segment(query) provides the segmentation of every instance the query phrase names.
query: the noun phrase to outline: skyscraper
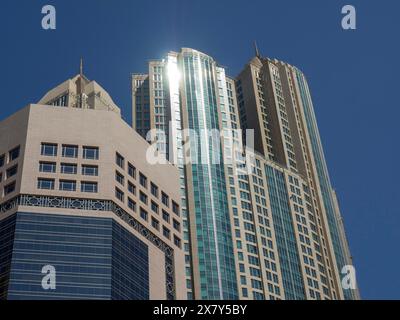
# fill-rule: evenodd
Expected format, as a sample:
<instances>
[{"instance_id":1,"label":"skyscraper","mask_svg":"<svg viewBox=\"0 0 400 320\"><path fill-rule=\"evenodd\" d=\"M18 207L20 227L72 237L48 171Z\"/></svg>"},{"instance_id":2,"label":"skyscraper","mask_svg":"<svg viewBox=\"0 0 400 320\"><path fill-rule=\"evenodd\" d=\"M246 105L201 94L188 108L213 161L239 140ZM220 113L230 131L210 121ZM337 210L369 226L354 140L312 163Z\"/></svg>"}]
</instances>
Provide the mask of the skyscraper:
<instances>
[{"instance_id":1,"label":"skyscraper","mask_svg":"<svg viewBox=\"0 0 400 320\"><path fill-rule=\"evenodd\" d=\"M135 74L132 79L133 91L133 126L145 137L149 128L158 129L161 134L156 132L148 137L152 139L156 138L160 151L169 159L178 166L181 176L181 197L184 228L184 245L186 253L186 269L188 296L205 299L238 299L236 280L236 272L232 241L230 211L226 190L226 169L223 163L212 163L211 159L215 154L222 155L222 146L212 145L215 141L209 137L206 130L221 130L222 122L221 105L229 103L224 100L228 93L226 86L227 82L234 90L234 80L226 78L224 69L218 66L214 59L207 55L193 49L183 48L180 53L170 52L164 59L149 62L149 74ZM192 143L199 147L190 154L186 154L182 148L182 129L192 129L198 136L190 135ZM162 135L163 130L167 135Z\"/></svg>"},{"instance_id":2,"label":"skyscraper","mask_svg":"<svg viewBox=\"0 0 400 320\"><path fill-rule=\"evenodd\" d=\"M148 74L133 74L132 81L133 125L137 131L155 143L161 153L178 167L180 174L188 298L205 299L358 299L358 291L341 287L341 272L343 265L352 265L335 194L330 183L308 87L303 74L296 68L282 62L261 57L258 52L235 79L228 77L212 57L193 49L184 48L179 52L170 52L163 59L150 61ZM238 136L236 129L254 129L254 150L243 153L242 147L247 135ZM230 137L211 138L203 129L233 132ZM215 163L212 158L217 153L223 161ZM193 129L188 134L185 129Z\"/></svg>"},{"instance_id":3,"label":"skyscraper","mask_svg":"<svg viewBox=\"0 0 400 320\"><path fill-rule=\"evenodd\" d=\"M81 73L49 91L37 104L31 104L0 122L0 299L181 299L186 297L185 284L180 276L184 271L184 257L182 249L182 222L180 214L179 176L177 169L170 164L150 165L146 159L147 143L128 125L120 118L120 111L106 91L94 81L89 80ZM50 269L54 271L54 286L46 287L42 282Z\"/></svg>"},{"instance_id":4,"label":"skyscraper","mask_svg":"<svg viewBox=\"0 0 400 320\"><path fill-rule=\"evenodd\" d=\"M300 237L295 240L300 243L299 252L311 249L313 259L303 259L314 262L308 267L314 267L321 280L317 282L325 298L338 298L353 299L358 298L358 291L349 289L345 290L341 287L342 270L344 266L352 264L335 193L331 185L309 89L304 74L297 68L283 62L261 57L258 53L242 71L237 78L238 101L242 126L246 128L254 128L257 137L255 145L255 149L265 157L282 166L301 177L306 195L306 202L307 214L301 218L297 216L297 207L305 201L294 203L293 222L297 219L306 222L307 228L298 226L298 230L305 229L309 233L310 245ZM308 280L307 263L301 263L304 278Z\"/></svg>"}]
</instances>

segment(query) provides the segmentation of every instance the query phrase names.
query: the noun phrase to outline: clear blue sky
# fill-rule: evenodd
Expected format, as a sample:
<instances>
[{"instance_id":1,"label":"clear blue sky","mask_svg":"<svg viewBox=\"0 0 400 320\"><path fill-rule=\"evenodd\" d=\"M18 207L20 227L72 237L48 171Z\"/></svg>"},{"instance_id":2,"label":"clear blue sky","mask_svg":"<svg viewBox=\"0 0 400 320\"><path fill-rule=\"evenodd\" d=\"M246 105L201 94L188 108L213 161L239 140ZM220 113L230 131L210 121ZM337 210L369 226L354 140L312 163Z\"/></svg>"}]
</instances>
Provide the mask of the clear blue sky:
<instances>
[{"instance_id":1,"label":"clear blue sky","mask_svg":"<svg viewBox=\"0 0 400 320\"><path fill-rule=\"evenodd\" d=\"M341 0L220 1L212 0L193 1L187 0L152 1L104 0L0 0L0 89L1 97L0 120L29 103L38 101L45 92L78 72L80 56L84 56L86 76L100 83L111 95L123 111L124 119L130 119L130 72L145 72L147 60L160 57L169 50L178 50L183 46L195 48L214 56L234 77L253 54L252 41L256 40L263 55L284 60L299 67L306 75L310 85L332 182L337 190L357 271L362 297L368 299L400 299L400 257L398 248L400 244L399 176L399 124L400 108L398 92L400 69L400 2L392 0L375 1ZM41 30L41 7L46 4L53 4L57 10L57 28L54 32ZM341 7L346 4L353 4L357 10L357 31L344 31L341 27Z\"/></svg>"}]
</instances>

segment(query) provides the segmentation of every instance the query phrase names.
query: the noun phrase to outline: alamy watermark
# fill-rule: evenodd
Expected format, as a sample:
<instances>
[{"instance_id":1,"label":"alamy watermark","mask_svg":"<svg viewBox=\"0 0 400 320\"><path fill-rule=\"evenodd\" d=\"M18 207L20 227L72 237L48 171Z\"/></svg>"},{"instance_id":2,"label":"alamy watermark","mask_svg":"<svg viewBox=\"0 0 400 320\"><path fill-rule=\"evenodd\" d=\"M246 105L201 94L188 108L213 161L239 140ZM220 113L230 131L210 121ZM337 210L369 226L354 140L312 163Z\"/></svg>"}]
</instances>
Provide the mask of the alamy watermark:
<instances>
[{"instance_id":1,"label":"alamy watermark","mask_svg":"<svg viewBox=\"0 0 400 320\"><path fill-rule=\"evenodd\" d=\"M48 290L56 290L56 270L54 266L50 265L46 265L42 268L41 272L43 276L41 284L43 289L47 291Z\"/></svg>"},{"instance_id":2,"label":"alamy watermark","mask_svg":"<svg viewBox=\"0 0 400 320\"><path fill-rule=\"evenodd\" d=\"M162 130L158 129L154 129L147 132L146 140L151 144L146 151L146 160L150 165L171 163L175 165L227 165L240 167L250 173L255 161L254 156L254 129L243 130L239 129L225 129L221 130L215 129L197 129L169 130L169 135ZM170 122L170 128L172 128L172 122Z\"/></svg>"},{"instance_id":3,"label":"alamy watermark","mask_svg":"<svg viewBox=\"0 0 400 320\"><path fill-rule=\"evenodd\" d=\"M55 30L56 28L56 8L52 5L46 5L42 7L41 13L44 14L43 19L42 17L41 25L44 30Z\"/></svg>"},{"instance_id":4,"label":"alamy watermark","mask_svg":"<svg viewBox=\"0 0 400 320\"><path fill-rule=\"evenodd\" d=\"M354 6L350 5L346 5L342 7L341 13L344 15L341 22L342 28L345 30L354 30L357 28L356 23L356 9Z\"/></svg>"},{"instance_id":5,"label":"alamy watermark","mask_svg":"<svg viewBox=\"0 0 400 320\"><path fill-rule=\"evenodd\" d=\"M343 290L355 290L357 289L356 278L356 271L354 266L350 265L346 265L342 267L341 274L343 277L341 281L341 283Z\"/></svg>"}]
</instances>

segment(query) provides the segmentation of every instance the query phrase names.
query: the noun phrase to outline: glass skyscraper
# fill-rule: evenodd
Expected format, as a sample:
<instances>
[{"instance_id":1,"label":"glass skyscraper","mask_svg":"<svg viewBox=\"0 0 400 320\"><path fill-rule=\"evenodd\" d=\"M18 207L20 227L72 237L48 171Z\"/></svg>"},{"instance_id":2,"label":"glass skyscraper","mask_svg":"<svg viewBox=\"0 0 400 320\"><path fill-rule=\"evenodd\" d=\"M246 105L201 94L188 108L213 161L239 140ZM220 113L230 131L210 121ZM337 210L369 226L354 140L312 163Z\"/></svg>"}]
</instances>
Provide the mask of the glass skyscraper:
<instances>
[{"instance_id":1,"label":"glass skyscraper","mask_svg":"<svg viewBox=\"0 0 400 320\"><path fill-rule=\"evenodd\" d=\"M343 266L352 264L335 193L330 182L307 83L303 75L298 69L283 62L261 57L258 52L236 78L227 77L224 69L211 57L194 49L184 48L179 52L170 52L163 59L150 61L148 73L132 75L133 128L156 145L160 153L176 165L180 173L186 271L186 285L189 299L359 299L357 288L344 290L341 283ZM242 152L246 135L238 133L236 129L252 129L254 134L254 146L247 145L247 152ZM212 130L233 132L229 138L212 136ZM214 156L223 160L215 163ZM184 129L193 129L187 133Z\"/></svg>"},{"instance_id":2,"label":"glass skyscraper","mask_svg":"<svg viewBox=\"0 0 400 320\"><path fill-rule=\"evenodd\" d=\"M229 208L226 190L226 176L224 163L213 163L213 157L222 157L222 146L207 134L209 130L220 130L222 126L220 93L218 88L219 78L225 83L225 73L210 56L195 50L185 48L179 53L169 53L164 60L150 61L149 75L133 75L134 96L134 124L137 130L146 136L146 128L141 125L147 116L142 110L147 110L146 106L150 106L149 117L150 127L166 133L166 138L158 138L157 142L160 150L179 167L181 173L182 203L184 226L184 246L186 250L186 268L188 296L206 299L234 299L238 297ZM193 129L188 135L192 145L191 154L184 154L182 147L182 129ZM145 90L144 83L149 83ZM186 187L189 180L191 187ZM183 165L189 161L190 165Z\"/></svg>"}]
</instances>

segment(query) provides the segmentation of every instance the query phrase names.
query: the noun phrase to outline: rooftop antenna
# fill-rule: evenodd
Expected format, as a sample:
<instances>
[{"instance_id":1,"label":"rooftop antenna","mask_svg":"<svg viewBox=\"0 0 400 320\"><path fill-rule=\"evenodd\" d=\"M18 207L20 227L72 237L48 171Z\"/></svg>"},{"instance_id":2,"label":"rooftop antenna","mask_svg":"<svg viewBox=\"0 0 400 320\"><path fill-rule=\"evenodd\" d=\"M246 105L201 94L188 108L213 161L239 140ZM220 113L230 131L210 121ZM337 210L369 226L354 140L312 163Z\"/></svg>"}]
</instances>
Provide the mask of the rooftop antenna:
<instances>
[{"instance_id":1,"label":"rooftop antenna","mask_svg":"<svg viewBox=\"0 0 400 320\"><path fill-rule=\"evenodd\" d=\"M80 75L82 78L83 74L83 59L81 56L80 63Z\"/></svg>"},{"instance_id":2,"label":"rooftop antenna","mask_svg":"<svg viewBox=\"0 0 400 320\"><path fill-rule=\"evenodd\" d=\"M256 57L261 58L261 56L259 52L258 45L257 47L257 43L258 42L254 41L254 45L255 53Z\"/></svg>"}]
</instances>

